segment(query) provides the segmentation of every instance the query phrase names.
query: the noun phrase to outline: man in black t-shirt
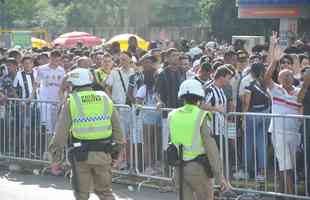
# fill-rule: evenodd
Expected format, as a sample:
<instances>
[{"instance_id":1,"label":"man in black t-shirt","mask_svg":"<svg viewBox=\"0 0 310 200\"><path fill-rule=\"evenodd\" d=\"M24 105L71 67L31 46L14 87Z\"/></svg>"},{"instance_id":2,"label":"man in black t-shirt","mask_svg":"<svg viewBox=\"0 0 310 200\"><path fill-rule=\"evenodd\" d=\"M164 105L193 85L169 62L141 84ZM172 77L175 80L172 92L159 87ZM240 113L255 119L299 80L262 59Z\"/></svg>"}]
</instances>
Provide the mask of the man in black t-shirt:
<instances>
[{"instance_id":1,"label":"man in black t-shirt","mask_svg":"<svg viewBox=\"0 0 310 200\"><path fill-rule=\"evenodd\" d=\"M181 71L177 65L179 64L179 53L176 49L172 48L167 51L167 65L159 74L155 85L157 94L158 95L157 100L158 100L157 107L176 108L181 107L182 105L182 101L178 99L177 95L178 93L179 87L184 80L184 76L182 75Z\"/></svg>"}]
</instances>

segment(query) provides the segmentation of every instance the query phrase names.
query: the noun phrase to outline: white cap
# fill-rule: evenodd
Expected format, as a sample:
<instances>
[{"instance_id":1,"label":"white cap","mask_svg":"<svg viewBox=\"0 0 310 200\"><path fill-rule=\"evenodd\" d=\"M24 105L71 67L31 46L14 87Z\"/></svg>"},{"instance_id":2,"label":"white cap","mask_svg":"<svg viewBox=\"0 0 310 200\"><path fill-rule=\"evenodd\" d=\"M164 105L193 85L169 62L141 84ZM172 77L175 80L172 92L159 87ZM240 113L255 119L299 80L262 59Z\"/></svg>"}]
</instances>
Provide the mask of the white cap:
<instances>
[{"instance_id":1,"label":"white cap","mask_svg":"<svg viewBox=\"0 0 310 200\"><path fill-rule=\"evenodd\" d=\"M195 95L200 97L204 97L205 95L205 93L202 87L202 84L198 81L193 79L191 80L185 80L181 85L178 93L178 97L180 98L184 95L188 94Z\"/></svg>"},{"instance_id":2,"label":"white cap","mask_svg":"<svg viewBox=\"0 0 310 200\"><path fill-rule=\"evenodd\" d=\"M202 54L203 54L203 51L198 47L194 47L190 49L187 55L190 55L192 59L193 58L197 55Z\"/></svg>"},{"instance_id":3,"label":"white cap","mask_svg":"<svg viewBox=\"0 0 310 200\"><path fill-rule=\"evenodd\" d=\"M72 83L73 86L83 86L92 84L94 82L94 78L90 70L89 69L81 68L77 68L73 70L66 75L67 77L67 81L71 83Z\"/></svg>"}]
</instances>

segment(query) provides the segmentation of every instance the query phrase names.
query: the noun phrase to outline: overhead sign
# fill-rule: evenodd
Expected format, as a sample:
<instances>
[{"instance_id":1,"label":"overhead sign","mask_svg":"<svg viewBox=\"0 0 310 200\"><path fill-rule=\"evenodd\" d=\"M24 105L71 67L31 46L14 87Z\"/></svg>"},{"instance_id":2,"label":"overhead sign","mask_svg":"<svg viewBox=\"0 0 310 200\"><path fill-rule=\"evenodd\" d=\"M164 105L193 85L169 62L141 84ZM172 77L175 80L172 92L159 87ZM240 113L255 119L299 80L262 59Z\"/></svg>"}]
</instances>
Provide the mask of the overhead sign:
<instances>
[{"instance_id":1,"label":"overhead sign","mask_svg":"<svg viewBox=\"0 0 310 200\"><path fill-rule=\"evenodd\" d=\"M263 17L270 18L291 17L299 17L301 14L301 12L299 8L293 8L289 7L285 8L267 7L239 7L239 17L244 18L254 18L259 17L259 18Z\"/></svg>"},{"instance_id":2,"label":"overhead sign","mask_svg":"<svg viewBox=\"0 0 310 200\"><path fill-rule=\"evenodd\" d=\"M16 31L11 33L11 39L12 47L20 46L22 48L31 48L32 46L32 42L31 40L32 36L32 32L30 31Z\"/></svg>"},{"instance_id":3,"label":"overhead sign","mask_svg":"<svg viewBox=\"0 0 310 200\"><path fill-rule=\"evenodd\" d=\"M273 6L280 5L310 5L310 0L236 0L237 6L242 6L259 5L275 5Z\"/></svg>"}]
</instances>

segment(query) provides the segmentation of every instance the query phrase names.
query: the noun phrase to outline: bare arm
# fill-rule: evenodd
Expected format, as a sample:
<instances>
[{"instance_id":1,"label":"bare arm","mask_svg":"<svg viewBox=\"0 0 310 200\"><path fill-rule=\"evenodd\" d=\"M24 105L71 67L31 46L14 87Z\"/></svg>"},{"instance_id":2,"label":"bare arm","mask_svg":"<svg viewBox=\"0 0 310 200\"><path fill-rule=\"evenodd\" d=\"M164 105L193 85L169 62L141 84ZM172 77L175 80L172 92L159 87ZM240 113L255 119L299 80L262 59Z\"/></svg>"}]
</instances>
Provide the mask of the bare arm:
<instances>
[{"instance_id":1,"label":"bare arm","mask_svg":"<svg viewBox=\"0 0 310 200\"><path fill-rule=\"evenodd\" d=\"M273 84L273 82L272 77L274 73L278 63L281 58L283 54L283 53L279 45L279 41L278 34L277 32L273 32L272 35L270 42L270 52L269 54L271 62L270 63L267 70L266 71L264 78L265 85L269 88L272 88Z\"/></svg>"},{"instance_id":2,"label":"bare arm","mask_svg":"<svg viewBox=\"0 0 310 200\"><path fill-rule=\"evenodd\" d=\"M305 94L307 90L307 86L306 88L304 84L298 94L298 102L301 103L303 102L305 95Z\"/></svg>"},{"instance_id":3,"label":"bare arm","mask_svg":"<svg viewBox=\"0 0 310 200\"><path fill-rule=\"evenodd\" d=\"M266 85L268 88L272 88L273 84L273 82L272 77L277 65L277 61L273 59L269 66L268 67L264 77L264 81Z\"/></svg>"},{"instance_id":4,"label":"bare arm","mask_svg":"<svg viewBox=\"0 0 310 200\"><path fill-rule=\"evenodd\" d=\"M307 91L310 85L310 75L306 75L308 76L304 76L304 82L300 91L298 95L298 102L301 103L303 102L305 95L305 94Z\"/></svg>"},{"instance_id":5,"label":"bare arm","mask_svg":"<svg viewBox=\"0 0 310 200\"><path fill-rule=\"evenodd\" d=\"M205 103L201 103L200 108L207 111L214 112L218 112L223 113L225 109L224 108L223 106L213 106L209 104Z\"/></svg>"},{"instance_id":6,"label":"bare arm","mask_svg":"<svg viewBox=\"0 0 310 200\"><path fill-rule=\"evenodd\" d=\"M133 89L135 89L131 86L128 87L127 96L132 104L134 104L135 103L135 99L133 95Z\"/></svg>"},{"instance_id":7,"label":"bare arm","mask_svg":"<svg viewBox=\"0 0 310 200\"><path fill-rule=\"evenodd\" d=\"M242 111L244 112L248 112L249 110L251 98L251 93L252 92L248 91L245 93L246 94L242 96Z\"/></svg>"}]
</instances>

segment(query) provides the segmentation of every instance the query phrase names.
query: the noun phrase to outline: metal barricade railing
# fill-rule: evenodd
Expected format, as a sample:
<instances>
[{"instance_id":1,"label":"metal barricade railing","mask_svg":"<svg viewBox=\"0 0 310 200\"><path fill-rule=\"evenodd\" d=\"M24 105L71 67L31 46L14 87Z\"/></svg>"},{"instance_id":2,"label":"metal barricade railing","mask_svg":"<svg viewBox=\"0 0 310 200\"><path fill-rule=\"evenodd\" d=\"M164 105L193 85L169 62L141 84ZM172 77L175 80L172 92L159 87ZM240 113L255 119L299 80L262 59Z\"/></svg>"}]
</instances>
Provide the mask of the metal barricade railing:
<instances>
[{"instance_id":1,"label":"metal barricade railing","mask_svg":"<svg viewBox=\"0 0 310 200\"><path fill-rule=\"evenodd\" d=\"M223 126L225 131L220 137L218 143L223 163L225 176L229 179L235 190L269 196L279 196L297 199L309 199L309 179L310 125L310 116L284 115L279 115L263 113L225 113ZM172 181L172 168L165 163L165 150L167 146L169 137L167 122L168 113L173 109L163 109L159 111L152 107L114 105L120 114L120 122L126 139L124 149L120 157L120 165L113 171L122 176L133 175L145 178L139 185L138 189L145 183L151 180ZM25 160L36 162L48 163L47 152L48 143L53 133L59 107L58 102L34 100L30 102L24 99L9 99L6 104L0 107L0 157L18 160ZM291 171L284 171L287 167Z\"/></svg>"},{"instance_id":2,"label":"metal barricade railing","mask_svg":"<svg viewBox=\"0 0 310 200\"><path fill-rule=\"evenodd\" d=\"M227 113L225 116L225 134L222 138L223 143L219 145L221 150L221 154L224 160L225 174L229 179L232 185L238 190L265 195L279 196L297 199L310 199L309 194L309 154L309 124L310 116L287 115L260 113Z\"/></svg>"},{"instance_id":3,"label":"metal barricade railing","mask_svg":"<svg viewBox=\"0 0 310 200\"><path fill-rule=\"evenodd\" d=\"M58 109L58 102L52 101L43 101L35 100L31 102L25 99L9 99L5 105L1 105L0 113L0 151L1 157L12 159L36 161L39 162L48 160L47 147L49 141L52 135L56 120Z\"/></svg>"}]
</instances>

